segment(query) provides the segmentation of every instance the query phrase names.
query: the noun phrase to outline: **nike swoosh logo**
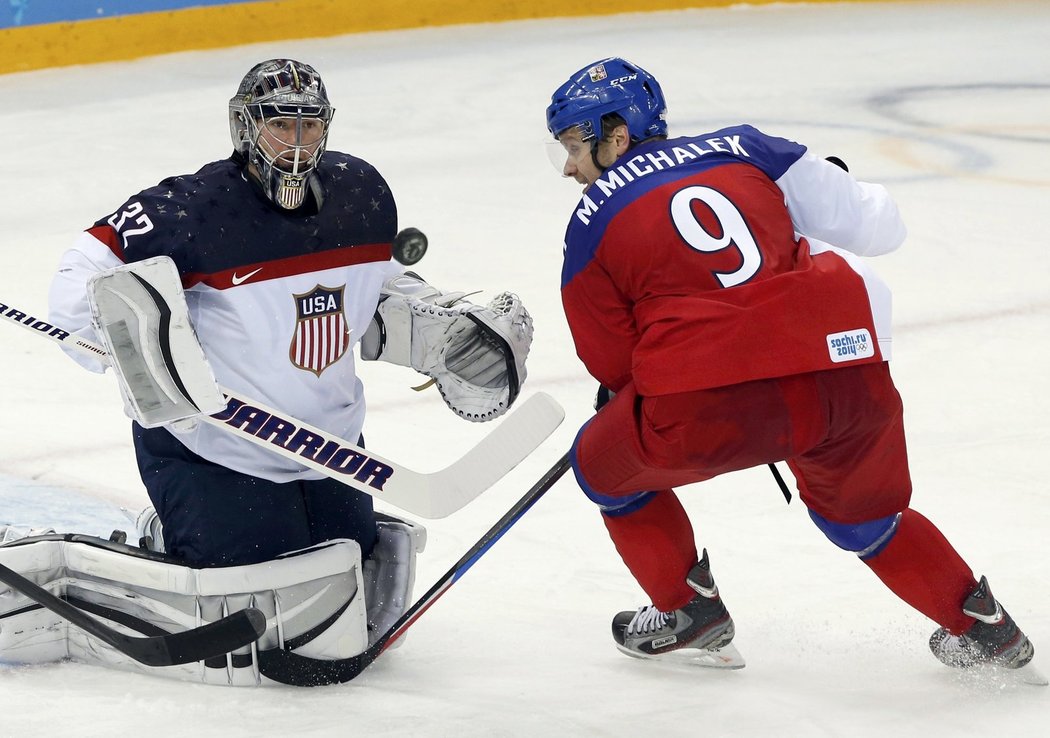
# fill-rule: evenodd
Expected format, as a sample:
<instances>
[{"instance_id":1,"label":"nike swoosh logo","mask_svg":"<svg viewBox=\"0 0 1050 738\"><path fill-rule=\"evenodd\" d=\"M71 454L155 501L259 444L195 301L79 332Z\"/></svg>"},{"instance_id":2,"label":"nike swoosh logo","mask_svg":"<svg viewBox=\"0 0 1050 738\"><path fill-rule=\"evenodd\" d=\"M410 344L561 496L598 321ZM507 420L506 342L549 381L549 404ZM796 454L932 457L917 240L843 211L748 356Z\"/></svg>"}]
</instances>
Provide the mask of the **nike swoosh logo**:
<instances>
[{"instance_id":1,"label":"nike swoosh logo","mask_svg":"<svg viewBox=\"0 0 1050 738\"><path fill-rule=\"evenodd\" d=\"M239 285L246 281L259 272L262 271L262 268L258 268L242 276L238 275L235 271L231 279L232 284L235 286Z\"/></svg>"}]
</instances>

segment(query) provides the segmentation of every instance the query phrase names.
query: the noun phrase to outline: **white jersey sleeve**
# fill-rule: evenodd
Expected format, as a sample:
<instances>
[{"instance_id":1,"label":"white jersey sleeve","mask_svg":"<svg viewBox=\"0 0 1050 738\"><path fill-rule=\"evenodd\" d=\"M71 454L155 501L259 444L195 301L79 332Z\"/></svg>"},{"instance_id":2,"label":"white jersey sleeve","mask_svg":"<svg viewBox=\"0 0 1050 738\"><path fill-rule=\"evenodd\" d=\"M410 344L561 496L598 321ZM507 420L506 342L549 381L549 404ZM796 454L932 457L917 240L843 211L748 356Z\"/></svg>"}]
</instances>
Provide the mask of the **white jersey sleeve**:
<instances>
[{"instance_id":1,"label":"white jersey sleeve","mask_svg":"<svg viewBox=\"0 0 1050 738\"><path fill-rule=\"evenodd\" d=\"M821 240L861 256L876 256L895 251L906 238L906 229L896 204L883 186L859 181L837 166L806 152L777 179L776 183L784 193L787 207L796 229L800 234Z\"/></svg>"},{"instance_id":2,"label":"white jersey sleeve","mask_svg":"<svg viewBox=\"0 0 1050 738\"><path fill-rule=\"evenodd\" d=\"M87 299L86 283L93 274L118 266L123 263L108 247L88 232L83 232L62 258L49 290L49 322L56 326L97 343L98 339L92 326L91 314ZM106 364L78 352L63 348L64 352L87 369L100 373L105 371Z\"/></svg>"}]
</instances>

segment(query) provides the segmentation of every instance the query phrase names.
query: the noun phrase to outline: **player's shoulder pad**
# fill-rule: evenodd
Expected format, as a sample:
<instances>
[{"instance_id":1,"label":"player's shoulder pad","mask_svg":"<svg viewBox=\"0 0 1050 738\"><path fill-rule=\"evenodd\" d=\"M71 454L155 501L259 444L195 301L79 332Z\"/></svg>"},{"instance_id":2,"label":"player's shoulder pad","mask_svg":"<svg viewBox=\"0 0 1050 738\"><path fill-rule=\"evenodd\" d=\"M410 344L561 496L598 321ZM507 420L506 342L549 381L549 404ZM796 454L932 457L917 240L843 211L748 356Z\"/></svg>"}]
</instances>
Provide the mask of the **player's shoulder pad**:
<instances>
[{"instance_id":1,"label":"player's shoulder pad","mask_svg":"<svg viewBox=\"0 0 1050 738\"><path fill-rule=\"evenodd\" d=\"M329 150L325 152L318 167L318 171L324 176L338 178L350 176L381 177L376 167L364 159L342 152Z\"/></svg>"},{"instance_id":2,"label":"player's shoulder pad","mask_svg":"<svg viewBox=\"0 0 1050 738\"><path fill-rule=\"evenodd\" d=\"M724 128L707 135L706 138L732 139L735 144L733 148L744 152L740 159L753 164L761 169L772 179L776 180L793 164L805 154L807 147L789 139L771 135L750 124L740 124Z\"/></svg>"},{"instance_id":3,"label":"player's shoulder pad","mask_svg":"<svg viewBox=\"0 0 1050 738\"><path fill-rule=\"evenodd\" d=\"M381 231L391 233L383 239L392 240L396 231L396 204L389 185L377 169L364 159L337 151L326 151L316 171L326 192L326 202L341 201L344 208L351 211L366 206L369 212L369 220L383 221Z\"/></svg>"},{"instance_id":4,"label":"player's shoulder pad","mask_svg":"<svg viewBox=\"0 0 1050 738\"><path fill-rule=\"evenodd\" d=\"M178 244L188 242L192 230L200 226L201 204L216 208L233 198L242 196L230 193L246 185L239 167L231 158L208 164L195 173L167 177L159 183L132 196L113 212L96 221L93 228L112 229L116 242L121 244L127 260L134 261L161 255L173 256Z\"/></svg>"}]
</instances>

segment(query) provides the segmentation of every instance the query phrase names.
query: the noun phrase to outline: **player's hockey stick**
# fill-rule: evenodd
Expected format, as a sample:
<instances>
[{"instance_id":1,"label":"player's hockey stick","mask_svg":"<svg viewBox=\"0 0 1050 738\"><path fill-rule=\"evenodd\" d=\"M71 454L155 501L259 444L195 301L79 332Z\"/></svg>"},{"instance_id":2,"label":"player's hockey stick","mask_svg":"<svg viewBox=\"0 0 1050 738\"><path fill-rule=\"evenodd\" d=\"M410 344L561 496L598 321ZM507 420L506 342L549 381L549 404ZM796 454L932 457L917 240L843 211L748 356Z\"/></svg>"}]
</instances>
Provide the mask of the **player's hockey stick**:
<instances>
[{"instance_id":1,"label":"player's hockey stick","mask_svg":"<svg viewBox=\"0 0 1050 738\"><path fill-rule=\"evenodd\" d=\"M299 686L317 686L347 682L355 678L370 665L388 648L439 598L468 570L553 486L569 467L569 457L566 453L546 472L540 480L445 573L438 581L401 616L387 632L362 653L342 660L321 660L304 657L290 651L275 649L258 652L259 673L274 681Z\"/></svg>"},{"instance_id":2,"label":"player's hockey stick","mask_svg":"<svg viewBox=\"0 0 1050 738\"><path fill-rule=\"evenodd\" d=\"M232 614L220 620L182 632L140 637L128 636L110 627L0 563L0 581L61 616L77 627L104 642L128 657L148 666L161 667L201 661L216 656L222 655L253 642L263 634L266 628L266 617L260 610L250 607Z\"/></svg>"},{"instance_id":3,"label":"player's hockey stick","mask_svg":"<svg viewBox=\"0 0 1050 738\"><path fill-rule=\"evenodd\" d=\"M417 472L365 450L343 439L221 387L229 403L224 411L200 419L408 512L429 519L443 518L460 509L496 483L542 443L561 424L565 410L551 397L542 391L526 399L477 445L445 469L429 473ZM106 363L110 358L103 347L0 301L0 318Z\"/></svg>"}]
</instances>

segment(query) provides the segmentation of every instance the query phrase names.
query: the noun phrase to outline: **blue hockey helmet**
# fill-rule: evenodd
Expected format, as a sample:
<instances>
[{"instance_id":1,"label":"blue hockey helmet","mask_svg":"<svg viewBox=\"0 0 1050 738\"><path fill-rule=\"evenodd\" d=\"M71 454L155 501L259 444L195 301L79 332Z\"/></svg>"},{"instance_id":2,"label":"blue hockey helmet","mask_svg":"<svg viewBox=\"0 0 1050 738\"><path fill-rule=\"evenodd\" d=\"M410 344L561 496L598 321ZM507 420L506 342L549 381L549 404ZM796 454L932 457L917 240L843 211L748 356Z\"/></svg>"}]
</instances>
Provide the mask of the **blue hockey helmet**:
<instances>
[{"instance_id":1,"label":"blue hockey helmet","mask_svg":"<svg viewBox=\"0 0 1050 738\"><path fill-rule=\"evenodd\" d=\"M603 116L613 113L619 114L626 122L631 140L636 142L655 136L667 136L666 104L660 85L653 76L637 65L618 57L611 57L594 63L578 71L552 95L552 101L546 111L548 129L555 138L570 127L579 127L584 140L602 136L601 120Z\"/></svg>"}]
</instances>

